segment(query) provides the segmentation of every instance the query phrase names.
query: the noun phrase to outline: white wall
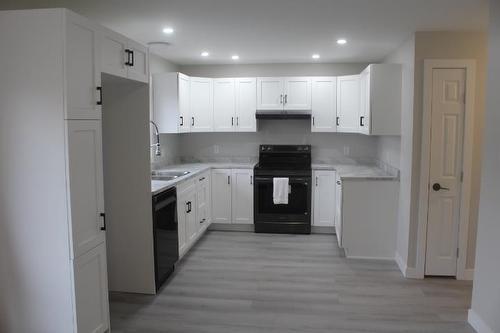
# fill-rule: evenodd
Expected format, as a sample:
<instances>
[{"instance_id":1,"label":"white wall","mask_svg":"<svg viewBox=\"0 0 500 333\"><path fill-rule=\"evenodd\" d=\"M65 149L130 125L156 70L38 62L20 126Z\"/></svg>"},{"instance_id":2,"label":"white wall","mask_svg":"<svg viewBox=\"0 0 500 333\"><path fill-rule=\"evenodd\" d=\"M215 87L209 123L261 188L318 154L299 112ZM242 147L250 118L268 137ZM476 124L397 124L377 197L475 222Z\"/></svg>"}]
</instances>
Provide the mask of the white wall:
<instances>
[{"instance_id":1,"label":"white wall","mask_svg":"<svg viewBox=\"0 0 500 333\"><path fill-rule=\"evenodd\" d=\"M479 209L479 223L477 241L476 262L472 301L472 308L469 314L469 320L479 333L487 333L500 332L500 267L499 263L500 245L500 207L499 203L500 193L500 150L498 146L500 139L500 114L499 110L500 98L498 91L500 84L500 2L493 0L490 3L489 60L487 88L487 108L485 118L486 122L484 139L483 162L481 181L481 193Z\"/></svg>"},{"instance_id":2,"label":"white wall","mask_svg":"<svg viewBox=\"0 0 500 333\"><path fill-rule=\"evenodd\" d=\"M414 74L415 52L415 37L412 36L391 54L387 56L384 62L389 63L398 63L402 65L402 102L401 133L401 137L380 137L378 149L378 158L386 163L398 167L400 171L400 182L397 243L397 255L400 259L401 269L405 272L408 259L409 235L411 200L412 181L411 176L412 169L413 119Z\"/></svg>"}]
</instances>

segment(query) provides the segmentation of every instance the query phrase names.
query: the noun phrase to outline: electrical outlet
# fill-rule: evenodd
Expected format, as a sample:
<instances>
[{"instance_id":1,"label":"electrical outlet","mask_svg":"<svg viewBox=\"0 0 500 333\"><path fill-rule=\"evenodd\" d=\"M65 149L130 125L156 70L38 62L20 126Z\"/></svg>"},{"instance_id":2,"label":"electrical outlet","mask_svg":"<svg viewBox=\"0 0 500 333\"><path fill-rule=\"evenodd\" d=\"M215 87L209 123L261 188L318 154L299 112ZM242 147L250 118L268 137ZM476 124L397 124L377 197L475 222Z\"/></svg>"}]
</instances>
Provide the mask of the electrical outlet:
<instances>
[{"instance_id":1,"label":"electrical outlet","mask_svg":"<svg viewBox=\"0 0 500 333\"><path fill-rule=\"evenodd\" d=\"M344 146L344 154L345 156L349 156L350 154L350 147L348 146Z\"/></svg>"},{"instance_id":2,"label":"electrical outlet","mask_svg":"<svg viewBox=\"0 0 500 333\"><path fill-rule=\"evenodd\" d=\"M217 154L219 153L220 149L219 145L214 145L214 153Z\"/></svg>"}]
</instances>

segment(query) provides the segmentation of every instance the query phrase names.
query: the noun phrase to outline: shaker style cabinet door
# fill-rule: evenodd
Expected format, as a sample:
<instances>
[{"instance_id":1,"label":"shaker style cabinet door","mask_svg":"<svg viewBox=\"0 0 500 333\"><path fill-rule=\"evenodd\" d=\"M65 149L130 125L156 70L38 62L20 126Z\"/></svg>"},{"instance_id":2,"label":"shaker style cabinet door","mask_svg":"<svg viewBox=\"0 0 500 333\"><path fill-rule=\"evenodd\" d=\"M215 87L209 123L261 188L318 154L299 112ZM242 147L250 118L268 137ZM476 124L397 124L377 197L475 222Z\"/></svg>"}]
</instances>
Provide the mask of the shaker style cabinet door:
<instances>
[{"instance_id":1,"label":"shaker style cabinet door","mask_svg":"<svg viewBox=\"0 0 500 333\"><path fill-rule=\"evenodd\" d=\"M313 177L314 185L314 193L313 195L314 199L313 226L325 226L334 227L335 215L335 203L336 205L335 196L336 191L335 184L335 171L314 171Z\"/></svg>"},{"instance_id":2,"label":"shaker style cabinet door","mask_svg":"<svg viewBox=\"0 0 500 333\"><path fill-rule=\"evenodd\" d=\"M288 111L299 110L311 110L311 77L288 77L284 79L284 110L290 110Z\"/></svg>"},{"instance_id":3,"label":"shaker style cabinet door","mask_svg":"<svg viewBox=\"0 0 500 333\"><path fill-rule=\"evenodd\" d=\"M366 135L370 134L371 126L371 108L370 85L370 69L369 67L360 74L360 100L359 123L359 132Z\"/></svg>"},{"instance_id":4,"label":"shaker style cabinet door","mask_svg":"<svg viewBox=\"0 0 500 333\"><path fill-rule=\"evenodd\" d=\"M257 129L256 124L256 79L254 78L235 78L236 102L236 131L241 132L256 132Z\"/></svg>"},{"instance_id":5,"label":"shaker style cabinet door","mask_svg":"<svg viewBox=\"0 0 500 333\"><path fill-rule=\"evenodd\" d=\"M136 42L129 40L127 45L130 53L130 57L128 69L128 78L146 83L150 82L149 81L149 56L148 49L144 46Z\"/></svg>"},{"instance_id":6,"label":"shaker style cabinet door","mask_svg":"<svg viewBox=\"0 0 500 333\"><path fill-rule=\"evenodd\" d=\"M338 118L337 131L339 132L358 133L359 131L360 85L359 82L359 75L354 75L350 76L342 76L337 78L337 114Z\"/></svg>"},{"instance_id":7,"label":"shaker style cabinet door","mask_svg":"<svg viewBox=\"0 0 500 333\"><path fill-rule=\"evenodd\" d=\"M231 200L231 192L232 174L231 169L213 169L212 172L212 223L223 223L230 224L231 222L232 213L231 209L232 205Z\"/></svg>"},{"instance_id":8,"label":"shaker style cabinet door","mask_svg":"<svg viewBox=\"0 0 500 333\"><path fill-rule=\"evenodd\" d=\"M236 120L235 109L236 105L235 80L231 78L223 78L221 79L214 79L213 84L214 96L213 100L214 106L214 132L231 132L235 130Z\"/></svg>"},{"instance_id":9,"label":"shaker style cabinet door","mask_svg":"<svg viewBox=\"0 0 500 333\"><path fill-rule=\"evenodd\" d=\"M83 18L77 15L67 12L66 21L66 48L65 57L66 79L66 92L67 108L66 119L101 119L101 93L98 89L101 85L101 78L99 54L99 34L94 25Z\"/></svg>"},{"instance_id":10,"label":"shaker style cabinet door","mask_svg":"<svg viewBox=\"0 0 500 333\"><path fill-rule=\"evenodd\" d=\"M73 253L72 257L75 258L87 252L91 249L104 242L105 236L104 204L103 183L102 140L102 134L101 121L95 120L68 120L67 125L67 135L68 139L67 148L68 159L70 204Z\"/></svg>"},{"instance_id":11,"label":"shaker style cabinet door","mask_svg":"<svg viewBox=\"0 0 500 333\"><path fill-rule=\"evenodd\" d=\"M237 224L253 224L253 169L232 169L232 201L231 199L232 206L232 223Z\"/></svg>"},{"instance_id":12,"label":"shaker style cabinet door","mask_svg":"<svg viewBox=\"0 0 500 333\"><path fill-rule=\"evenodd\" d=\"M311 124L311 132L336 132L337 102L337 81L336 77L313 77L312 81Z\"/></svg>"},{"instance_id":13,"label":"shaker style cabinet door","mask_svg":"<svg viewBox=\"0 0 500 333\"><path fill-rule=\"evenodd\" d=\"M283 110L284 96L284 85L283 78L275 77L262 77L257 79L257 110Z\"/></svg>"},{"instance_id":14,"label":"shaker style cabinet door","mask_svg":"<svg viewBox=\"0 0 500 333\"><path fill-rule=\"evenodd\" d=\"M128 64L127 47L128 40L123 36L115 32L102 28L101 37L101 55L100 59L102 72L125 78L127 78L128 72Z\"/></svg>"},{"instance_id":15,"label":"shaker style cabinet door","mask_svg":"<svg viewBox=\"0 0 500 333\"><path fill-rule=\"evenodd\" d=\"M213 80L209 78L204 78L190 77L190 118L189 120L191 128L191 132L208 132L213 131Z\"/></svg>"},{"instance_id":16,"label":"shaker style cabinet door","mask_svg":"<svg viewBox=\"0 0 500 333\"><path fill-rule=\"evenodd\" d=\"M178 112L179 110L178 129L181 134L182 133L190 132L191 130L190 102L190 79L188 76L178 73Z\"/></svg>"}]
</instances>

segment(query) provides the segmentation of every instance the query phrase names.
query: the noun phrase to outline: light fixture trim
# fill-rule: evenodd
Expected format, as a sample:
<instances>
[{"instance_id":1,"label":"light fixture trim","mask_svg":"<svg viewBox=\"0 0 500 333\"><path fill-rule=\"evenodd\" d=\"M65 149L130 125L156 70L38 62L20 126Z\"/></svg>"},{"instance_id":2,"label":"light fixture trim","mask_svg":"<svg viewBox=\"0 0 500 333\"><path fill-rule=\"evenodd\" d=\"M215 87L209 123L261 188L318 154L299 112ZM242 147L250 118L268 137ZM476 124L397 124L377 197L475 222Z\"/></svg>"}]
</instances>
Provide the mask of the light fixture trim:
<instances>
[{"instance_id":1,"label":"light fixture trim","mask_svg":"<svg viewBox=\"0 0 500 333\"><path fill-rule=\"evenodd\" d=\"M211 54L207 51L203 51L202 53L201 51L201 56L203 57L207 57Z\"/></svg>"},{"instance_id":2,"label":"light fixture trim","mask_svg":"<svg viewBox=\"0 0 500 333\"><path fill-rule=\"evenodd\" d=\"M235 54L236 55L232 55L231 58L233 60L239 60L240 56L239 58L239 55Z\"/></svg>"},{"instance_id":3,"label":"light fixture trim","mask_svg":"<svg viewBox=\"0 0 500 333\"><path fill-rule=\"evenodd\" d=\"M318 54L312 54L312 58L315 59L319 59L320 57L320 55Z\"/></svg>"},{"instance_id":4,"label":"light fixture trim","mask_svg":"<svg viewBox=\"0 0 500 333\"><path fill-rule=\"evenodd\" d=\"M173 34L175 30L171 27L164 27L166 28L162 28L164 29L162 30L164 34Z\"/></svg>"},{"instance_id":5,"label":"light fixture trim","mask_svg":"<svg viewBox=\"0 0 500 333\"><path fill-rule=\"evenodd\" d=\"M337 39L337 44L341 45L345 45L347 42L348 41L344 38L341 38Z\"/></svg>"}]
</instances>

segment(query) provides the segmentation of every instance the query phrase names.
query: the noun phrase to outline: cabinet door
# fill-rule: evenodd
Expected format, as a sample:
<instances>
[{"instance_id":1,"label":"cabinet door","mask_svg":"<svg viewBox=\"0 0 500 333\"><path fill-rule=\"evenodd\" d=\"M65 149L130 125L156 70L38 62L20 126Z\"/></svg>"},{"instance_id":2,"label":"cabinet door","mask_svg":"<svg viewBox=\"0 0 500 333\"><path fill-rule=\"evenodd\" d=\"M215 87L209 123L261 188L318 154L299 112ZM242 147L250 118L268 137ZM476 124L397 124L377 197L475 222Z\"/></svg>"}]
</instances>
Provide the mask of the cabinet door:
<instances>
[{"instance_id":1,"label":"cabinet door","mask_svg":"<svg viewBox=\"0 0 500 333\"><path fill-rule=\"evenodd\" d=\"M337 78L337 113L338 119L337 132L348 132L355 133L359 132L359 102L360 98L359 75L354 75L352 76L343 76Z\"/></svg>"},{"instance_id":2,"label":"cabinet door","mask_svg":"<svg viewBox=\"0 0 500 333\"><path fill-rule=\"evenodd\" d=\"M214 99L214 131L219 132L229 132L234 131L236 122L235 115L236 100L235 87L235 80L230 78L226 78L222 79L213 79Z\"/></svg>"},{"instance_id":3,"label":"cabinet door","mask_svg":"<svg viewBox=\"0 0 500 333\"><path fill-rule=\"evenodd\" d=\"M308 77L292 77L284 79L284 110L311 110L311 79Z\"/></svg>"},{"instance_id":4,"label":"cabinet door","mask_svg":"<svg viewBox=\"0 0 500 333\"><path fill-rule=\"evenodd\" d=\"M101 119L100 92L96 89L101 86L101 76L99 62L99 34L92 23L77 15L68 12L66 23L66 52L65 56L66 78L66 94L67 102L66 119Z\"/></svg>"},{"instance_id":5,"label":"cabinet door","mask_svg":"<svg viewBox=\"0 0 500 333\"><path fill-rule=\"evenodd\" d=\"M311 105L312 113L311 132L335 132L336 130L337 103L336 99L337 89L337 82L336 77L316 77L312 79L312 91L311 95L312 100Z\"/></svg>"},{"instance_id":6,"label":"cabinet door","mask_svg":"<svg viewBox=\"0 0 500 333\"><path fill-rule=\"evenodd\" d=\"M178 224L178 238L179 256L183 255L187 249L187 226L186 228L189 207L187 204L187 200L183 195L178 195L177 200Z\"/></svg>"},{"instance_id":7,"label":"cabinet door","mask_svg":"<svg viewBox=\"0 0 500 333\"><path fill-rule=\"evenodd\" d=\"M179 119L179 132L181 133L190 132L191 128L190 123L191 125L190 112L190 78L187 76L182 74L178 74L178 97Z\"/></svg>"},{"instance_id":8,"label":"cabinet door","mask_svg":"<svg viewBox=\"0 0 500 333\"><path fill-rule=\"evenodd\" d=\"M196 195L197 197L196 189L193 187L186 195L186 201L188 208L186 218L186 240L188 244L188 247L192 245L198 233L199 227L199 223L197 219L196 212L197 208Z\"/></svg>"},{"instance_id":9,"label":"cabinet door","mask_svg":"<svg viewBox=\"0 0 500 333\"><path fill-rule=\"evenodd\" d=\"M213 80L209 78L204 78L190 77L190 119L191 132L208 132L213 130Z\"/></svg>"},{"instance_id":10,"label":"cabinet door","mask_svg":"<svg viewBox=\"0 0 500 333\"><path fill-rule=\"evenodd\" d=\"M253 224L253 169L232 169L232 198L231 202L232 206L232 223L237 224Z\"/></svg>"},{"instance_id":11,"label":"cabinet door","mask_svg":"<svg viewBox=\"0 0 500 333\"><path fill-rule=\"evenodd\" d=\"M343 247L342 238L342 223L343 225L342 216L342 185L340 177L337 174L336 178L336 182L335 187L336 185L335 202L336 202L335 207L335 229L339 247Z\"/></svg>"},{"instance_id":12,"label":"cabinet door","mask_svg":"<svg viewBox=\"0 0 500 333\"><path fill-rule=\"evenodd\" d=\"M108 289L107 274L106 251L106 244L102 243L73 261L74 277L76 318L77 328L77 332L106 332L109 328L109 312Z\"/></svg>"},{"instance_id":13,"label":"cabinet door","mask_svg":"<svg viewBox=\"0 0 500 333\"><path fill-rule=\"evenodd\" d=\"M197 186L197 195L196 199L197 205L196 216L197 216L196 220L198 223L198 232L203 233L206 229L210 223L211 217L211 199L210 176L210 172L202 174L198 179Z\"/></svg>"},{"instance_id":14,"label":"cabinet door","mask_svg":"<svg viewBox=\"0 0 500 333\"><path fill-rule=\"evenodd\" d=\"M365 134L370 134L371 123L370 114L371 105L370 100L370 72L369 67L363 71L360 75L360 100L359 123L359 129L360 133Z\"/></svg>"},{"instance_id":15,"label":"cabinet door","mask_svg":"<svg viewBox=\"0 0 500 333\"><path fill-rule=\"evenodd\" d=\"M271 77L264 78L257 78L257 110L283 110L284 94L284 86L283 78Z\"/></svg>"},{"instance_id":16,"label":"cabinet door","mask_svg":"<svg viewBox=\"0 0 500 333\"><path fill-rule=\"evenodd\" d=\"M212 223L222 223L231 224L231 169L213 169L212 172Z\"/></svg>"},{"instance_id":17,"label":"cabinet door","mask_svg":"<svg viewBox=\"0 0 500 333\"><path fill-rule=\"evenodd\" d=\"M128 66L125 64L128 62L126 50L127 50L127 40L124 36L103 28L101 40L101 68L102 72L125 78L127 77L128 71Z\"/></svg>"},{"instance_id":18,"label":"cabinet door","mask_svg":"<svg viewBox=\"0 0 500 333\"><path fill-rule=\"evenodd\" d=\"M313 206L314 208L313 226L325 226L334 227L335 215L335 190L336 192L335 183L335 171L314 171L314 180L315 184L313 198L314 202Z\"/></svg>"},{"instance_id":19,"label":"cabinet door","mask_svg":"<svg viewBox=\"0 0 500 333\"><path fill-rule=\"evenodd\" d=\"M148 49L144 46L138 43L129 40L128 43L129 57L130 57L128 69L128 78L139 81L147 83L149 82L149 54Z\"/></svg>"},{"instance_id":20,"label":"cabinet door","mask_svg":"<svg viewBox=\"0 0 500 333\"><path fill-rule=\"evenodd\" d=\"M235 79L236 99L236 130L239 132L256 132L256 80L255 78L239 78Z\"/></svg>"},{"instance_id":21,"label":"cabinet door","mask_svg":"<svg viewBox=\"0 0 500 333\"><path fill-rule=\"evenodd\" d=\"M69 176L69 192L71 219L73 258L77 257L104 242L105 232L101 229L103 225L103 217L99 215L104 212L102 148L102 134L101 121L95 120L69 120L67 124L67 131L68 143L67 148Z\"/></svg>"}]
</instances>

